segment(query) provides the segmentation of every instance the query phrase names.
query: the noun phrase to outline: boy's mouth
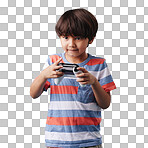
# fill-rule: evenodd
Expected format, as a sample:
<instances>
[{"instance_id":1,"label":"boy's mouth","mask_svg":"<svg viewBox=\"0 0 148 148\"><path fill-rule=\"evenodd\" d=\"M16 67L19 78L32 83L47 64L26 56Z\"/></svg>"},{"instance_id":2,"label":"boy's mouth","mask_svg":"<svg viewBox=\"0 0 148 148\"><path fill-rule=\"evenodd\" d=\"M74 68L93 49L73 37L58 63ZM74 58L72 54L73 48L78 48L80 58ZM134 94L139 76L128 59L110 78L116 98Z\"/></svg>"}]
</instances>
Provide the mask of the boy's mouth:
<instances>
[{"instance_id":1,"label":"boy's mouth","mask_svg":"<svg viewBox=\"0 0 148 148\"><path fill-rule=\"evenodd\" d=\"M68 49L68 51L78 51L78 49Z\"/></svg>"}]
</instances>

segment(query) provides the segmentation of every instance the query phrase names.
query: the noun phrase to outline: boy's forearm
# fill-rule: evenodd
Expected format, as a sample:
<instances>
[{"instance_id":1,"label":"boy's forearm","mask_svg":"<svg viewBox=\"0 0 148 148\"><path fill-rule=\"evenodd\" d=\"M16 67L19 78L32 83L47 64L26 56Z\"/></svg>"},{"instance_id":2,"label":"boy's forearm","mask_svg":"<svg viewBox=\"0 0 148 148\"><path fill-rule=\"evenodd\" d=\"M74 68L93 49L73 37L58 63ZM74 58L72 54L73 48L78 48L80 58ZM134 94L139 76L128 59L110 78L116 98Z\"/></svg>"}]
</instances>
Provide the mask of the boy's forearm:
<instances>
[{"instance_id":1,"label":"boy's forearm","mask_svg":"<svg viewBox=\"0 0 148 148\"><path fill-rule=\"evenodd\" d=\"M35 99L36 98L37 98L42 94L45 83L46 83L46 78L45 80L43 73L42 75L42 71L39 76L35 79L30 87L30 96Z\"/></svg>"},{"instance_id":2,"label":"boy's forearm","mask_svg":"<svg viewBox=\"0 0 148 148\"><path fill-rule=\"evenodd\" d=\"M107 93L101 86L97 79L96 79L94 83L94 84L91 85L95 96L97 102L99 106L103 109L105 109L109 107L111 101L111 97L110 94Z\"/></svg>"}]
</instances>

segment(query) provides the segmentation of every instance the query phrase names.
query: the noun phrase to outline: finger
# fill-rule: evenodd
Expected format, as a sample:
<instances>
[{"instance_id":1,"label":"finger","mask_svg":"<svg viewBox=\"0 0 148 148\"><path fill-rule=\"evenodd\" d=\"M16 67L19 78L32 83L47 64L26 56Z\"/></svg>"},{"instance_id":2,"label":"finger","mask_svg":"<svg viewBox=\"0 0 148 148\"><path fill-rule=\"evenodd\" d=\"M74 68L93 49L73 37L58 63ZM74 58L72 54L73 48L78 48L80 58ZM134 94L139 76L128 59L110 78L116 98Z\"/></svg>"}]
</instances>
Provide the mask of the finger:
<instances>
[{"instance_id":1,"label":"finger","mask_svg":"<svg viewBox=\"0 0 148 148\"><path fill-rule=\"evenodd\" d=\"M58 78L62 76L63 75L53 75L53 78Z\"/></svg>"},{"instance_id":2,"label":"finger","mask_svg":"<svg viewBox=\"0 0 148 148\"><path fill-rule=\"evenodd\" d=\"M62 72L57 72L56 75L57 75L61 76L65 74Z\"/></svg>"},{"instance_id":3,"label":"finger","mask_svg":"<svg viewBox=\"0 0 148 148\"><path fill-rule=\"evenodd\" d=\"M80 70L85 73L89 73L88 72L85 68L81 67L76 68L79 70Z\"/></svg>"},{"instance_id":4,"label":"finger","mask_svg":"<svg viewBox=\"0 0 148 148\"><path fill-rule=\"evenodd\" d=\"M85 78L84 78L80 78L75 81L80 82L85 82L89 80Z\"/></svg>"},{"instance_id":5,"label":"finger","mask_svg":"<svg viewBox=\"0 0 148 148\"><path fill-rule=\"evenodd\" d=\"M76 77L81 78L87 77L86 73L80 73L82 74L77 74Z\"/></svg>"},{"instance_id":6,"label":"finger","mask_svg":"<svg viewBox=\"0 0 148 148\"><path fill-rule=\"evenodd\" d=\"M55 65L54 70L57 70L63 67L64 66L56 66Z\"/></svg>"},{"instance_id":7,"label":"finger","mask_svg":"<svg viewBox=\"0 0 148 148\"><path fill-rule=\"evenodd\" d=\"M89 81L85 81L87 82L82 82L79 84L84 85L90 84L89 83Z\"/></svg>"},{"instance_id":8,"label":"finger","mask_svg":"<svg viewBox=\"0 0 148 148\"><path fill-rule=\"evenodd\" d=\"M54 70L53 75L63 75L64 73L63 72L55 71Z\"/></svg>"},{"instance_id":9,"label":"finger","mask_svg":"<svg viewBox=\"0 0 148 148\"><path fill-rule=\"evenodd\" d=\"M82 85L90 84L89 83L89 81L84 81L86 82L78 82Z\"/></svg>"},{"instance_id":10,"label":"finger","mask_svg":"<svg viewBox=\"0 0 148 148\"><path fill-rule=\"evenodd\" d=\"M57 61L53 64L58 65L58 63L60 63L62 59L62 56L61 58L57 60Z\"/></svg>"}]
</instances>

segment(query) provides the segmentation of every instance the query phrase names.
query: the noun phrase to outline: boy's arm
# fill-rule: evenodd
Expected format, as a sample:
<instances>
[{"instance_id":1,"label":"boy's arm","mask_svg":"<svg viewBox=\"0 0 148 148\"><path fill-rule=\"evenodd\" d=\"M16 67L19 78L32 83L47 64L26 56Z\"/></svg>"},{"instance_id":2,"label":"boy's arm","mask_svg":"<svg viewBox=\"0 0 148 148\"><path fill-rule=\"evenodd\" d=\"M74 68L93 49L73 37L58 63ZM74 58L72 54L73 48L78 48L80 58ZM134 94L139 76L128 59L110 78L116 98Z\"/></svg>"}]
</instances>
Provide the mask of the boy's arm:
<instances>
[{"instance_id":1,"label":"boy's arm","mask_svg":"<svg viewBox=\"0 0 148 148\"><path fill-rule=\"evenodd\" d=\"M96 100L99 106L103 109L105 109L109 107L110 105L111 99L110 92L106 92L102 87L98 81L97 78L94 83L90 86L92 86L92 89L94 93Z\"/></svg>"},{"instance_id":2,"label":"boy's arm","mask_svg":"<svg viewBox=\"0 0 148 148\"><path fill-rule=\"evenodd\" d=\"M47 79L45 79L43 74L41 71L41 73L33 82L30 87L30 95L33 99L37 98L42 94L44 87L45 84Z\"/></svg>"},{"instance_id":3,"label":"boy's arm","mask_svg":"<svg viewBox=\"0 0 148 148\"><path fill-rule=\"evenodd\" d=\"M61 58L58 60L53 64L49 66L41 72L39 76L34 80L30 87L30 96L35 99L36 98L37 98L42 94L44 87L45 84L48 78L55 78L60 77L64 74L61 72L56 71L56 70L61 68L63 66L58 66L57 67L58 63L63 59Z\"/></svg>"},{"instance_id":4,"label":"boy's arm","mask_svg":"<svg viewBox=\"0 0 148 148\"><path fill-rule=\"evenodd\" d=\"M94 76L85 69L85 68L80 67L77 69L83 71L83 73L77 75L77 77L80 79L77 79L77 82L81 83L82 85L85 84L83 85L88 84L90 84L92 88L94 94L97 102L99 106L103 109L105 109L109 107L110 106L111 98L110 93L105 91L102 87L98 81L95 76Z\"/></svg>"}]
</instances>

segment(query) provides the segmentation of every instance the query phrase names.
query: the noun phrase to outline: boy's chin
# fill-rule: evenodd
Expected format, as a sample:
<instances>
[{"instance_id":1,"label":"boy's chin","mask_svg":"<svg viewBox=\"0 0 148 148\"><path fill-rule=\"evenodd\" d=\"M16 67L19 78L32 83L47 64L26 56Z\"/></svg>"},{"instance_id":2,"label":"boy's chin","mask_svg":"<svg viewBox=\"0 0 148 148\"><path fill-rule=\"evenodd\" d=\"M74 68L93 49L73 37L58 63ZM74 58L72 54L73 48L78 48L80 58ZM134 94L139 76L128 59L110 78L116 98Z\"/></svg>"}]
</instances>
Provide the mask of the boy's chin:
<instances>
[{"instance_id":1,"label":"boy's chin","mask_svg":"<svg viewBox=\"0 0 148 148\"><path fill-rule=\"evenodd\" d=\"M66 52L66 55L70 57L78 57L80 55L72 52Z\"/></svg>"},{"instance_id":2,"label":"boy's chin","mask_svg":"<svg viewBox=\"0 0 148 148\"><path fill-rule=\"evenodd\" d=\"M65 51L69 54L78 54L79 52L78 48L77 50L67 50Z\"/></svg>"},{"instance_id":3,"label":"boy's chin","mask_svg":"<svg viewBox=\"0 0 148 148\"><path fill-rule=\"evenodd\" d=\"M78 57L78 55L77 54L67 53L68 56L74 57Z\"/></svg>"}]
</instances>

